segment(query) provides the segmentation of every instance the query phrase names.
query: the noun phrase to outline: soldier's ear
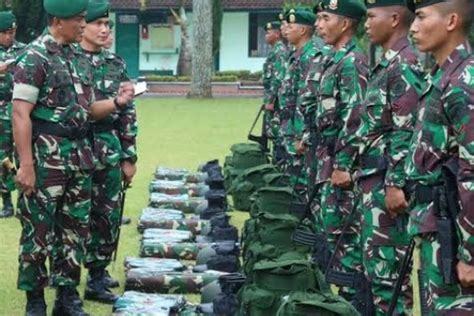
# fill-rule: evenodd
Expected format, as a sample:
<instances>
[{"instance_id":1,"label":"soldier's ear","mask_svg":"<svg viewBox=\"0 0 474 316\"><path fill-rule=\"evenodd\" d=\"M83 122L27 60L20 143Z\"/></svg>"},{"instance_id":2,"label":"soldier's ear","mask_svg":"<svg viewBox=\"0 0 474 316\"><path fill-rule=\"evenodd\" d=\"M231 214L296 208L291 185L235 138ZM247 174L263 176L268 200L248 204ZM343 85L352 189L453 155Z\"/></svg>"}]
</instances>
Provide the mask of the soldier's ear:
<instances>
[{"instance_id":1,"label":"soldier's ear","mask_svg":"<svg viewBox=\"0 0 474 316\"><path fill-rule=\"evenodd\" d=\"M396 28L398 26L402 23L402 17L400 13L398 12L393 12L391 15L391 24L392 28Z\"/></svg>"},{"instance_id":2,"label":"soldier's ear","mask_svg":"<svg viewBox=\"0 0 474 316\"><path fill-rule=\"evenodd\" d=\"M449 33L458 29L462 29L462 20L461 16L457 13L453 13L455 12L448 14L446 17L446 29Z\"/></svg>"}]
</instances>

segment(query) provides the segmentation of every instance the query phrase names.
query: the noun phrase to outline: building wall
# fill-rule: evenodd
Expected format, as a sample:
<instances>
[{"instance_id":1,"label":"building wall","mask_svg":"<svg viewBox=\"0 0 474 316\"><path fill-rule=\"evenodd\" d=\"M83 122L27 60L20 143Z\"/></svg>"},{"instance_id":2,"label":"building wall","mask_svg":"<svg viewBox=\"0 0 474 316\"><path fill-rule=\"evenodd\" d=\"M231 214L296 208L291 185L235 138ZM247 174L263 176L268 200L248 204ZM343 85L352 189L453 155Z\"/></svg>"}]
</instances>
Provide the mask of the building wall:
<instances>
[{"instance_id":1,"label":"building wall","mask_svg":"<svg viewBox=\"0 0 474 316\"><path fill-rule=\"evenodd\" d=\"M220 58L220 71L237 70L261 71L265 59L261 58L249 57L249 39L249 12L225 12L223 17L222 32Z\"/></svg>"}]
</instances>

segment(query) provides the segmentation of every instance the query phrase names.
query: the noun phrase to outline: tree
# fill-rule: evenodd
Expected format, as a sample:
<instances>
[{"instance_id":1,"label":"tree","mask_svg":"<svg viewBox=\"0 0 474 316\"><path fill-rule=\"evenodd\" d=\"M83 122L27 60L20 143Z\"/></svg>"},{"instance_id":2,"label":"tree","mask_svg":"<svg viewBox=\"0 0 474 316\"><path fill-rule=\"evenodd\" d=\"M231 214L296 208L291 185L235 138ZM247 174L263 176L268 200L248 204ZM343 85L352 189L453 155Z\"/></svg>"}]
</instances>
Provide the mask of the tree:
<instances>
[{"instance_id":1,"label":"tree","mask_svg":"<svg viewBox=\"0 0 474 316\"><path fill-rule=\"evenodd\" d=\"M184 8L184 0L182 2L179 16L172 8L170 9L176 21L180 25L181 33L181 43L177 67L177 76L191 76L192 67L191 63L192 59L192 51L191 42L189 36L188 25L189 27L185 9Z\"/></svg>"},{"instance_id":2,"label":"tree","mask_svg":"<svg viewBox=\"0 0 474 316\"><path fill-rule=\"evenodd\" d=\"M217 56L220 50L220 42L222 26L223 15L223 11L222 0L214 0L213 3L213 11L212 15L213 23L213 28L212 32L213 42L212 52L214 57Z\"/></svg>"},{"instance_id":3,"label":"tree","mask_svg":"<svg viewBox=\"0 0 474 316\"><path fill-rule=\"evenodd\" d=\"M188 96L192 98L212 98L212 81L211 83L213 65L212 50L212 0L200 0L198 1L193 1L193 32L192 67L192 75L191 90Z\"/></svg>"},{"instance_id":4,"label":"tree","mask_svg":"<svg viewBox=\"0 0 474 316\"><path fill-rule=\"evenodd\" d=\"M12 9L17 19L17 39L22 42L28 43L30 42L41 34L46 26L46 14L43 7L43 0L12 0Z\"/></svg>"}]
</instances>

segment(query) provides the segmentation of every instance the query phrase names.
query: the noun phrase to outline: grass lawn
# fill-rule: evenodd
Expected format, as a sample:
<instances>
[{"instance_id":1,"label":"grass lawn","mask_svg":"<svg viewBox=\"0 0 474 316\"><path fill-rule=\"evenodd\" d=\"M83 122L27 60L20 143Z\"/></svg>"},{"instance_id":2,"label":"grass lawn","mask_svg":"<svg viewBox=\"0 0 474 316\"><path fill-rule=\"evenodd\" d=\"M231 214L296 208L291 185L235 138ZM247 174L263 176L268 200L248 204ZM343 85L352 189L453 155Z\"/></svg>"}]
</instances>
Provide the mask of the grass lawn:
<instances>
[{"instance_id":1,"label":"grass lawn","mask_svg":"<svg viewBox=\"0 0 474 316\"><path fill-rule=\"evenodd\" d=\"M128 191L126 205L126 215L134 219L131 225L123 227L120 243L117 263L109 269L112 275L124 283L123 267L122 263L125 256L133 256L138 255L139 235L136 229L136 221L142 208L146 206L148 197L148 184L157 165L188 168L194 171L200 163L219 157L222 164L224 156L228 153L231 144L245 141L248 130L258 109L260 100L256 99L221 99L215 100L155 99L140 99L137 105L140 127L139 142L139 169L132 188ZM0 280L0 315L24 315L25 294L16 289L18 244L20 233L20 224L16 218L0 220L0 267L2 276ZM92 315L111 315L111 306L85 302L85 309ZM236 226L241 227L246 216L243 212L232 212L233 220ZM51 312L54 299L54 291L47 290L48 311ZM79 292L83 294L85 275L84 272L82 282ZM123 287L115 292L122 293Z\"/></svg>"}]
</instances>

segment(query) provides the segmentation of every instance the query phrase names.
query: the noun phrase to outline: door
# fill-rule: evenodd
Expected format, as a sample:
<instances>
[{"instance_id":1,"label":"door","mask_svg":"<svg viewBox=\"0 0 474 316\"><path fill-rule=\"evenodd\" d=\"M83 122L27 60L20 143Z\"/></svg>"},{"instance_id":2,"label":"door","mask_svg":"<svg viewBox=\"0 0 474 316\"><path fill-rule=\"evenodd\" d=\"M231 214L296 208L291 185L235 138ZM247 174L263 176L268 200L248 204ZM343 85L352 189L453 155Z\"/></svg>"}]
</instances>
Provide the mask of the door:
<instances>
[{"instance_id":1,"label":"door","mask_svg":"<svg viewBox=\"0 0 474 316\"><path fill-rule=\"evenodd\" d=\"M128 73L131 78L137 78L139 75L139 18L137 14L117 14L116 37L116 53L126 61Z\"/></svg>"}]
</instances>

